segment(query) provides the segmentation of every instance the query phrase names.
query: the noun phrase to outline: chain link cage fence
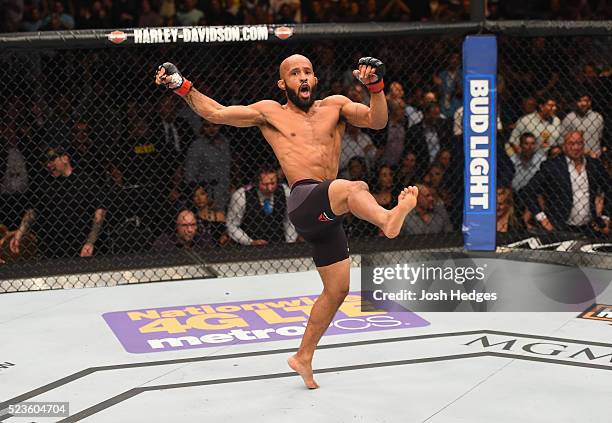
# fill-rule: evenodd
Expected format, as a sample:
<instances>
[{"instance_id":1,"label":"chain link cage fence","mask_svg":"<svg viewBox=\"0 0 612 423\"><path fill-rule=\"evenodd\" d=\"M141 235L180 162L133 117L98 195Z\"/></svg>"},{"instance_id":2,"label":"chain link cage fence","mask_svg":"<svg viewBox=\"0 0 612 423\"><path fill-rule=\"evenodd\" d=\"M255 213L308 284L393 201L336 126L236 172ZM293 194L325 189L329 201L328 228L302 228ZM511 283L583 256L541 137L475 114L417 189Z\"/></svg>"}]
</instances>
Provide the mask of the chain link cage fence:
<instances>
[{"instance_id":1,"label":"chain link cage fence","mask_svg":"<svg viewBox=\"0 0 612 423\"><path fill-rule=\"evenodd\" d=\"M609 22L602 25L568 23L544 23L524 26L518 24L492 25L488 28L497 34L499 44L498 83L498 145L504 149L498 153L497 210L497 240L498 250L511 252L515 257L531 260L554 261L566 264L612 268L610 220L612 193L612 125L612 54Z\"/></svg>"},{"instance_id":2,"label":"chain link cage fence","mask_svg":"<svg viewBox=\"0 0 612 423\"><path fill-rule=\"evenodd\" d=\"M286 215L288 185L270 147L256 128L234 128L212 124L197 117L181 99L153 83L154 72L161 62L172 61L201 91L225 105L247 104L264 99L287 100L277 87L279 62L292 53L308 55L319 81L316 91L319 98L338 93L368 105L368 91L350 74L361 56L374 56L385 62L389 125L380 131L345 126L338 177L366 181L377 201L385 208L393 207L399 190L406 185L419 184L419 208L410 214L398 239L386 240L374 225L349 215L343 220L352 254L431 249L462 249L463 171L461 42L466 34L484 31L481 24L466 23L442 26L411 24L278 27L198 28L183 32L176 28L164 30L78 31L30 39L2 36L0 62L7 71L0 84L4 94L0 152L0 292L82 286L102 286L135 282L305 270L313 267L309 248L298 236ZM499 45L497 182L498 245L509 251L526 251L532 258L551 249L588 253L585 265L609 266L611 182L610 125L612 107L612 44L607 30L564 35L558 30L536 36L496 28Z\"/></svg>"}]
</instances>

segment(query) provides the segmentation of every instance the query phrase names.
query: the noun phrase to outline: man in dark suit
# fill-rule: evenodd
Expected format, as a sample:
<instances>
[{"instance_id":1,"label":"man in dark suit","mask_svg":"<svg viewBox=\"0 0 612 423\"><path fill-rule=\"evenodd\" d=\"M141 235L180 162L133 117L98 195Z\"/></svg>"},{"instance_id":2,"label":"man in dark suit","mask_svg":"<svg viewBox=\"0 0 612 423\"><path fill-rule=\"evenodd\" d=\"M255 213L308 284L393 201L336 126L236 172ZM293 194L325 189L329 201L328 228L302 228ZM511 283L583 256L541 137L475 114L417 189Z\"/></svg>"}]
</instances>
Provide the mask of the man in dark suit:
<instances>
[{"instance_id":1,"label":"man in dark suit","mask_svg":"<svg viewBox=\"0 0 612 423\"><path fill-rule=\"evenodd\" d=\"M417 167L416 172L417 178L423 178L441 150L446 150L450 152L451 158L449 164L444 173L442 184L443 190L453 195L449 202L452 206L447 209L449 215L455 229L460 228L462 220L463 200L463 168L464 164L463 141L452 136L452 120L443 118L439 104L435 102L428 102L423 109L423 120L419 123L410 127L407 133L407 149L413 150L417 158Z\"/></svg>"},{"instance_id":2,"label":"man in dark suit","mask_svg":"<svg viewBox=\"0 0 612 423\"><path fill-rule=\"evenodd\" d=\"M258 183L239 188L232 194L228 208L227 221L228 234L237 243L244 245L263 245L273 242L296 242L297 236L294 226L289 219L287 208L287 202L291 192L287 185L278 183L276 169L263 165L258 174Z\"/></svg>"},{"instance_id":3,"label":"man in dark suit","mask_svg":"<svg viewBox=\"0 0 612 423\"><path fill-rule=\"evenodd\" d=\"M177 161L181 164L190 144L195 140L195 133L188 121L178 115L178 104L174 98L167 97L163 97L158 106L158 116L155 120L157 124L154 128L154 134L157 142L163 144L167 150L173 150Z\"/></svg>"},{"instance_id":4,"label":"man in dark suit","mask_svg":"<svg viewBox=\"0 0 612 423\"><path fill-rule=\"evenodd\" d=\"M609 225L609 203L612 193L612 184L610 178L601 162L585 155L585 144L582 134L576 130L565 134L563 147L564 155L543 162L539 170L528 185L531 195L528 201L529 211L534 214L541 226L549 232L560 230L590 234L597 232L605 233ZM539 195L544 201L543 205L538 199ZM544 210L540 207L545 204Z\"/></svg>"},{"instance_id":5,"label":"man in dark suit","mask_svg":"<svg viewBox=\"0 0 612 423\"><path fill-rule=\"evenodd\" d=\"M109 167L115 185L111 216L109 224L113 233L113 250L127 252L149 249L150 242L162 234L167 222L171 220L182 189L183 171L183 158L189 145L195 139L189 122L177 115L177 99L166 96L158 103L157 113L151 116L147 115L135 118L128 123L126 132L114 145Z\"/></svg>"},{"instance_id":6,"label":"man in dark suit","mask_svg":"<svg viewBox=\"0 0 612 423\"><path fill-rule=\"evenodd\" d=\"M158 114L152 127L152 137L158 150L166 152L165 165L160 169L164 174L164 179L169 183L170 193L170 200L173 202L178 200L182 188L181 184L183 180L184 174L183 164L188 150L190 146L196 139L194 130L187 120L179 116L178 111L178 104L174 98L168 97L163 97L160 101L158 108Z\"/></svg>"},{"instance_id":7,"label":"man in dark suit","mask_svg":"<svg viewBox=\"0 0 612 423\"><path fill-rule=\"evenodd\" d=\"M184 173L183 165L189 146L195 141L196 137L194 130L189 121L180 116L178 108L180 104L175 98L167 97L163 97L158 104L157 113L151 123L151 141L156 151L163 152L164 164L158 169L163 175L163 179L167 184L163 186L164 195L169 194L170 201L174 202L178 200L181 192Z\"/></svg>"},{"instance_id":8,"label":"man in dark suit","mask_svg":"<svg viewBox=\"0 0 612 423\"><path fill-rule=\"evenodd\" d=\"M451 121L447 119L443 119L441 115L440 107L438 103L429 103L424 107L423 114L423 120L409 129L407 135L407 148L416 152L418 167L418 174L423 176L441 149L448 149L453 157L457 155L457 146L453 142Z\"/></svg>"}]
</instances>

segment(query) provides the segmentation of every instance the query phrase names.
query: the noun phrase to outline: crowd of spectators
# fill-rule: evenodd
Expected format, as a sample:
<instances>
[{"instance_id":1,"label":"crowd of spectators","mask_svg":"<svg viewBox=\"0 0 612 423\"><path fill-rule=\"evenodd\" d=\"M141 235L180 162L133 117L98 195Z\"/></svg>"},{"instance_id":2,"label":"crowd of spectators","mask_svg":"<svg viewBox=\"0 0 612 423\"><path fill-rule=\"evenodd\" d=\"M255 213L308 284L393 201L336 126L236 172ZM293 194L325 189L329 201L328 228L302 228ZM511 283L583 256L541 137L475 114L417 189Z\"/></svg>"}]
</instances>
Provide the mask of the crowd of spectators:
<instances>
[{"instance_id":1,"label":"crowd of spectators","mask_svg":"<svg viewBox=\"0 0 612 423\"><path fill-rule=\"evenodd\" d=\"M79 2L71 0L2 0L0 32L142 27L173 26L296 23L418 21L452 22L469 20L470 0L314 0L310 1L290 0L93 0ZM603 20L612 18L612 6L608 0L487 0L487 18L493 20L500 19Z\"/></svg>"},{"instance_id":2,"label":"crowd of spectators","mask_svg":"<svg viewBox=\"0 0 612 423\"><path fill-rule=\"evenodd\" d=\"M286 206L289 187L271 152L256 129L239 129L220 126L201 120L177 96L138 85L151 76L136 50L111 58L134 72L109 79L108 69L95 66L109 58L88 53L67 68L59 55L42 67L51 75L34 78L40 87L25 92L13 91L3 104L5 116L0 127L0 256L4 262L37 256L50 258L225 247L231 245L285 244L301 241L287 217ZM611 65L603 54L599 62L566 63L573 45L552 50L536 37L502 49L498 79L497 214L499 232L536 233L572 232L593 237L609 237L612 164L610 130L612 92ZM456 45L427 40L421 45L439 44L433 61L417 60L418 68L408 69L385 42L377 47L388 66L386 89L389 117L387 128L377 131L346 125L340 154L339 177L366 181L379 205L392 209L402 187L416 184L419 188L418 206L405 221L401 236L461 231L463 204L463 165L461 64ZM259 64L252 83L242 84L230 64L214 63L207 70L211 77L194 75L195 85L224 104L245 104L264 98L274 98L275 63ZM309 51L319 80L319 95L343 94L356 102L369 103L368 91L349 74L362 45L346 47L351 54L340 65L331 44L318 43ZM350 239L382 236L375 226L349 215L344 222ZM506 55L520 51L522 60L510 61ZM542 45L555 54L538 58ZM224 55L251 63L248 55ZM60 81L52 79L57 72L69 75ZM585 53L590 45L576 41ZM19 78L28 78L29 67ZM590 50L599 54L595 43ZM43 89L48 95L35 95Z\"/></svg>"}]
</instances>

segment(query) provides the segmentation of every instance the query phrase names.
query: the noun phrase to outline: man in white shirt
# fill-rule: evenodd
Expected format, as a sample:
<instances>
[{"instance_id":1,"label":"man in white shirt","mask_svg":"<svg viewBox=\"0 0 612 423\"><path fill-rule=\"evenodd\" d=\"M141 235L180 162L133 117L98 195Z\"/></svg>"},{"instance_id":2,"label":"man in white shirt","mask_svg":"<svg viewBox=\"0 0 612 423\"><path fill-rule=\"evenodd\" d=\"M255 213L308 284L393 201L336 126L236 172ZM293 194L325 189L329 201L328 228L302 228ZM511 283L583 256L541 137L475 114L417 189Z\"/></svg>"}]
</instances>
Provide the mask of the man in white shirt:
<instances>
[{"instance_id":1,"label":"man in white shirt","mask_svg":"<svg viewBox=\"0 0 612 423\"><path fill-rule=\"evenodd\" d=\"M230 237L236 242L243 245L263 245L272 242L295 242L297 238L297 233L294 226L289 220L287 209L287 203L290 193L289 188L284 184L278 184L276 169L264 167L258 174L258 184L241 187L232 194L227 215L227 227Z\"/></svg>"},{"instance_id":2,"label":"man in white shirt","mask_svg":"<svg viewBox=\"0 0 612 423\"><path fill-rule=\"evenodd\" d=\"M413 106L409 104L405 107L405 113L408 120L408 126L409 128L422 122L423 118L423 110L428 104L433 103L437 103L437 97L435 93L431 91L426 91L428 92L424 92L418 106ZM446 119L446 116L440 114L441 119Z\"/></svg>"},{"instance_id":3,"label":"man in white shirt","mask_svg":"<svg viewBox=\"0 0 612 423\"><path fill-rule=\"evenodd\" d=\"M402 230L402 235L429 234L452 232L452 225L446 209L442 203L436 204L434 196L435 189L429 185L421 184L416 184L419 191L417 202L416 212L409 214L406 218Z\"/></svg>"},{"instance_id":4,"label":"man in white shirt","mask_svg":"<svg viewBox=\"0 0 612 423\"><path fill-rule=\"evenodd\" d=\"M301 0L270 0L270 7L276 20L281 17L281 8L286 5L290 8L292 19L297 23L301 22Z\"/></svg>"},{"instance_id":5,"label":"man in white shirt","mask_svg":"<svg viewBox=\"0 0 612 423\"><path fill-rule=\"evenodd\" d=\"M576 110L569 113L562 121L562 134L564 135L571 131L578 131L582 133L585 143L585 152L593 158L598 158L601 154L601 144L604 127L604 121L601 114L592 110L591 107L592 103L590 95L586 94L581 94L578 98L576 104Z\"/></svg>"},{"instance_id":6,"label":"man in white shirt","mask_svg":"<svg viewBox=\"0 0 612 423\"><path fill-rule=\"evenodd\" d=\"M377 150L370 137L359 128L348 123L347 123L342 140L339 170L340 175L344 178L349 179L348 165L351 158L356 157L360 157L365 158L368 170L372 169L374 163L377 157Z\"/></svg>"},{"instance_id":7,"label":"man in white shirt","mask_svg":"<svg viewBox=\"0 0 612 423\"><path fill-rule=\"evenodd\" d=\"M18 145L18 136L15 130L11 127L7 125L0 134L0 140L4 145L0 145L0 194L16 194L25 192L28 185L28 176L26 160L21 150Z\"/></svg>"},{"instance_id":8,"label":"man in white shirt","mask_svg":"<svg viewBox=\"0 0 612 423\"><path fill-rule=\"evenodd\" d=\"M230 182L230 175L231 157L229 140L220 132L221 126L207 121L203 119L200 134L189 147L186 155L184 167L184 178L186 183L196 183L204 181L212 185L212 196L215 210L225 210L229 200Z\"/></svg>"},{"instance_id":9,"label":"man in white shirt","mask_svg":"<svg viewBox=\"0 0 612 423\"><path fill-rule=\"evenodd\" d=\"M509 140L510 145L514 151L514 153L518 153L520 148L519 141L520 135L527 132L534 134L538 144L538 148L547 151L552 146L558 144L561 138L561 124L560 119L556 116L557 110L557 104L555 100L549 97L541 97L538 101L538 110L533 113L525 115L519 118Z\"/></svg>"},{"instance_id":10,"label":"man in white shirt","mask_svg":"<svg viewBox=\"0 0 612 423\"><path fill-rule=\"evenodd\" d=\"M458 137L462 136L463 132L463 115L464 109L461 105L454 114L453 119L453 136ZM503 126L498 112L497 121L497 131L503 131Z\"/></svg>"},{"instance_id":11,"label":"man in white shirt","mask_svg":"<svg viewBox=\"0 0 612 423\"><path fill-rule=\"evenodd\" d=\"M531 133L523 133L520 138L520 153L514 155L510 158L514 166L515 172L512 182L512 187L515 192L517 192L527 185L539 169L542 162L546 160L546 156L542 151L537 149L536 140L535 136Z\"/></svg>"},{"instance_id":12,"label":"man in white shirt","mask_svg":"<svg viewBox=\"0 0 612 423\"><path fill-rule=\"evenodd\" d=\"M184 5L184 10L177 12L176 18L179 25L184 26L195 26L199 24L201 19L204 18L204 14L201 10L197 8L197 0L185 0Z\"/></svg>"},{"instance_id":13,"label":"man in white shirt","mask_svg":"<svg viewBox=\"0 0 612 423\"><path fill-rule=\"evenodd\" d=\"M29 180L28 171L28 161L22 149L19 145L18 135L12 126L8 125L0 130L0 225L4 224L10 227L17 223L22 209L23 196L27 189Z\"/></svg>"},{"instance_id":14,"label":"man in white shirt","mask_svg":"<svg viewBox=\"0 0 612 423\"><path fill-rule=\"evenodd\" d=\"M406 121L403 108L403 102L396 100L388 100L389 118L385 136L385 143L381 158L381 163L391 166L397 166L401 159L407 142Z\"/></svg>"}]
</instances>

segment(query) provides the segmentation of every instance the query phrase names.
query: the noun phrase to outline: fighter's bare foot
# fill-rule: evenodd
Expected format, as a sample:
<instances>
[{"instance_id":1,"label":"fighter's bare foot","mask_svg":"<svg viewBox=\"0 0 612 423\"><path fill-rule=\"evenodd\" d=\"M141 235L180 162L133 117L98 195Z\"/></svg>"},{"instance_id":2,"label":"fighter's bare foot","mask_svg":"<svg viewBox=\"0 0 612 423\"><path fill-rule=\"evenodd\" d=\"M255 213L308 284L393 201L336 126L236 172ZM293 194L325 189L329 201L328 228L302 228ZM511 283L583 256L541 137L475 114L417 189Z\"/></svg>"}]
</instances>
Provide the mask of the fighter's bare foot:
<instances>
[{"instance_id":1,"label":"fighter's bare foot","mask_svg":"<svg viewBox=\"0 0 612 423\"><path fill-rule=\"evenodd\" d=\"M391 210L389 212L388 218L382 229L386 237L391 238L396 238L399 234L406 216L417 204L418 188L414 186L411 186L403 189L398 196L398 204Z\"/></svg>"},{"instance_id":2,"label":"fighter's bare foot","mask_svg":"<svg viewBox=\"0 0 612 423\"><path fill-rule=\"evenodd\" d=\"M294 355L294 356L289 357L287 361L289 366L301 376L307 388L312 389L316 389L320 386L314 381L312 368L310 363L301 361Z\"/></svg>"}]
</instances>

